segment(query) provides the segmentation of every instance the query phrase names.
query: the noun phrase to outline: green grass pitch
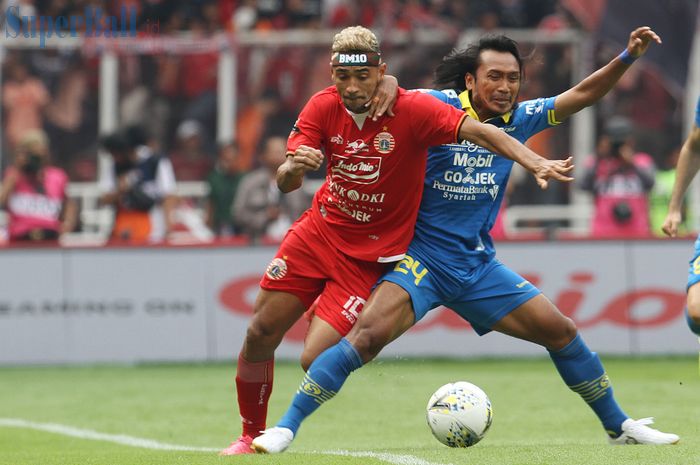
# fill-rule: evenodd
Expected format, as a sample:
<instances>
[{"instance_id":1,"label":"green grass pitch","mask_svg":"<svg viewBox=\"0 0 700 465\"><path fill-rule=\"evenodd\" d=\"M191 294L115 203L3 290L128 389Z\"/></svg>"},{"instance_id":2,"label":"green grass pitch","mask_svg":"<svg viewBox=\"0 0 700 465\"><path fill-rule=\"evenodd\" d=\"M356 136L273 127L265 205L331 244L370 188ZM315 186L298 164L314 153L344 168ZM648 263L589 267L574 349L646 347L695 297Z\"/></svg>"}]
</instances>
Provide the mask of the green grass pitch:
<instances>
[{"instance_id":1,"label":"green grass pitch","mask_svg":"<svg viewBox=\"0 0 700 465\"><path fill-rule=\"evenodd\" d=\"M0 367L0 465L280 464L445 465L472 464L563 465L621 464L700 465L700 381L697 357L671 358L603 358L618 400L629 415L636 418L653 416L659 429L680 434L681 442L674 446L608 446L602 427L582 400L566 388L548 359L482 360L398 360L374 362L352 375L339 395L324 406L304 424L290 450L286 454L218 457L216 452L156 450L113 442L110 438L120 435L174 445L221 449L240 433L235 396L233 364L60 367ZM494 406L494 422L485 439L470 449L450 449L435 441L426 425L424 408L430 395L439 385L456 380L470 381L485 389ZM269 420L272 424L281 416L303 374L297 364L277 363ZM41 425L58 424L60 430L51 432L8 424L10 419ZM90 438L67 435L64 431L90 432L109 436Z\"/></svg>"}]
</instances>

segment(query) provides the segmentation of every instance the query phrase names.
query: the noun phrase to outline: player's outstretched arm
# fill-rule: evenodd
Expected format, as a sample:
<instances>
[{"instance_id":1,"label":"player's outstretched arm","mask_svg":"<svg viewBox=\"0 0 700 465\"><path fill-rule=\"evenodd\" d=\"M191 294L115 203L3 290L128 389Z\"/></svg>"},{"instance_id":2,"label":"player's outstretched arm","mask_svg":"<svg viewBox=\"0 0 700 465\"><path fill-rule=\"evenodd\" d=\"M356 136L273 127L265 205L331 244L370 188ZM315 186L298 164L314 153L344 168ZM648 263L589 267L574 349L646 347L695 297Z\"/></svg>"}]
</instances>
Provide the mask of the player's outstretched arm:
<instances>
[{"instance_id":1,"label":"player's outstretched arm","mask_svg":"<svg viewBox=\"0 0 700 465\"><path fill-rule=\"evenodd\" d=\"M561 121L584 108L595 103L608 93L634 61L645 53L652 41L661 44L661 38L649 27L645 26L638 28L631 32L627 47L620 55L573 87L559 95L555 101L555 116L557 120Z\"/></svg>"},{"instance_id":2,"label":"player's outstretched arm","mask_svg":"<svg viewBox=\"0 0 700 465\"><path fill-rule=\"evenodd\" d=\"M307 146L301 145L293 152L288 153L285 162L279 166L276 176L277 185L280 190L285 193L298 189L302 185L304 176L306 172L319 169L323 161L323 155L321 151Z\"/></svg>"},{"instance_id":3,"label":"player's outstretched arm","mask_svg":"<svg viewBox=\"0 0 700 465\"><path fill-rule=\"evenodd\" d=\"M573 170L572 157L565 160L549 160L540 156L514 138L492 125L480 123L468 117L463 119L459 132L460 139L466 139L493 152L506 157L520 164L534 175L538 184L543 189L547 189L548 179L555 179L566 182L570 182L574 179L568 175Z\"/></svg>"},{"instance_id":4,"label":"player's outstretched arm","mask_svg":"<svg viewBox=\"0 0 700 465\"><path fill-rule=\"evenodd\" d=\"M676 170L676 176L668 209L668 213L662 226L663 233L671 237L676 237L679 225L682 221L682 202L688 187L700 168L700 128L694 126L691 133L685 142L681 150Z\"/></svg>"}]
</instances>

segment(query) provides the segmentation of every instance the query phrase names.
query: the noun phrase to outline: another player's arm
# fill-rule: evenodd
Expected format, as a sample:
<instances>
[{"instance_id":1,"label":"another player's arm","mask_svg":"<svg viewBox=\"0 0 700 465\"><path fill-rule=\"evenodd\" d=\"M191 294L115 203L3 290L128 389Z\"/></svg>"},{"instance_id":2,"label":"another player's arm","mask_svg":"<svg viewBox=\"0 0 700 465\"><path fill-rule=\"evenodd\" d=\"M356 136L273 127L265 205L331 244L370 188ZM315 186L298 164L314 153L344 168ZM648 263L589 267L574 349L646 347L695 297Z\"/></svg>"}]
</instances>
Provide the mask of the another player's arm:
<instances>
[{"instance_id":1,"label":"another player's arm","mask_svg":"<svg viewBox=\"0 0 700 465\"><path fill-rule=\"evenodd\" d=\"M662 39L650 28L645 26L638 28L631 32L626 51L629 57L623 61L620 57L616 57L603 67L599 69L572 88L559 95L554 102L556 120L561 121L584 108L595 103L608 93L631 65L632 61L645 53L652 41L660 44Z\"/></svg>"},{"instance_id":2,"label":"another player's arm","mask_svg":"<svg viewBox=\"0 0 700 465\"><path fill-rule=\"evenodd\" d=\"M72 232L75 228L77 224L78 214L78 205L75 199L71 198L66 198L64 202L63 208L61 214L60 234L68 233Z\"/></svg>"},{"instance_id":3,"label":"another player's arm","mask_svg":"<svg viewBox=\"0 0 700 465\"><path fill-rule=\"evenodd\" d=\"M679 225L682 221L682 206L683 198L692 180L700 168L700 128L695 124L691 133L685 142L681 150L676 170L676 176L668 209L668 213L662 227L663 232L670 237L676 237Z\"/></svg>"},{"instance_id":4,"label":"another player's arm","mask_svg":"<svg viewBox=\"0 0 700 465\"><path fill-rule=\"evenodd\" d=\"M289 152L284 163L279 166L276 176L276 181L279 189L285 193L295 190L302 186L304 176L306 172L319 169L323 161L323 155L321 151L301 144L294 152Z\"/></svg>"},{"instance_id":5,"label":"another player's arm","mask_svg":"<svg viewBox=\"0 0 700 465\"><path fill-rule=\"evenodd\" d=\"M493 125L480 123L468 117L464 117L458 133L460 139L466 139L488 150L510 159L520 164L534 175L539 186L544 190L547 186L547 181L551 178L567 182L574 180L568 174L573 168L571 156L565 160L549 160L542 157L515 139Z\"/></svg>"},{"instance_id":6,"label":"another player's arm","mask_svg":"<svg viewBox=\"0 0 700 465\"><path fill-rule=\"evenodd\" d=\"M17 183L19 179L19 171L15 170L8 170L8 171L4 178L0 187L0 208L5 208L11 194L14 190Z\"/></svg>"},{"instance_id":7,"label":"another player's arm","mask_svg":"<svg viewBox=\"0 0 700 465\"><path fill-rule=\"evenodd\" d=\"M368 117L373 119L375 121L385 113L390 117L394 117L393 108L397 99L398 91L398 82L395 76L385 74L380 81L375 91L374 96L364 105L369 108Z\"/></svg>"}]
</instances>

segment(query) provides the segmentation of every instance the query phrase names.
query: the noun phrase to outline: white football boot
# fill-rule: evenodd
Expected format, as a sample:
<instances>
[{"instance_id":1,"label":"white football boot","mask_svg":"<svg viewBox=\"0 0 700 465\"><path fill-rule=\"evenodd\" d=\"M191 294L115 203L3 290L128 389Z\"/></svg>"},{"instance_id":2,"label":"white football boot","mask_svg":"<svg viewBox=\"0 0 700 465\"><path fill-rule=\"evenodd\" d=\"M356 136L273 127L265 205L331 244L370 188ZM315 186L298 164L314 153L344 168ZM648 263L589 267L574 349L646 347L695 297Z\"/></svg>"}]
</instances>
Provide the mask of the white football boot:
<instances>
[{"instance_id":1,"label":"white football boot","mask_svg":"<svg viewBox=\"0 0 700 465\"><path fill-rule=\"evenodd\" d=\"M290 429L282 427L274 427L266 430L259 436L252 441L251 447L255 452L273 454L284 452L289 447L293 440L294 436L293 432Z\"/></svg>"},{"instance_id":2,"label":"white football boot","mask_svg":"<svg viewBox=\"0 0 700 465\"><path fill-rule=\"evenodd\" d=\"M629 418L622 423L622 434L616 438L608 438L611 445L632 445L636 444L649 445L665 445L678 443L680 439L677 434L664 433L646 426L653 423L653 418L646 418L635 420Z\"/></svg>"}]
</instances>

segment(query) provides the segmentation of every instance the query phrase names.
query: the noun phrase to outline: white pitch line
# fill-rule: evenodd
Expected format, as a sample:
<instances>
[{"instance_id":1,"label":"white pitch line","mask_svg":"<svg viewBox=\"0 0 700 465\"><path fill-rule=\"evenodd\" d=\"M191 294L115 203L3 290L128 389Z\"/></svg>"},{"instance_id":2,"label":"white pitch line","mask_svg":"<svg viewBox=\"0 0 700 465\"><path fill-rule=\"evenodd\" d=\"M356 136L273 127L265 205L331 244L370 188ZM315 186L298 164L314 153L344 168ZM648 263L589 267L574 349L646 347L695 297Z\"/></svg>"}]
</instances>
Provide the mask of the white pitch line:
<instances>
[{"instance_id":1,"label":"white pitch line","mask_svg":"<svg viewBox=\"0 0 700 465\"><path fill-rule=\"evenodd\" d=\"M403 455L387 453L383 453L364 451L325 451L316 453L329 455L348 456L362 458L368 457L371 458L397 465L443 465L436 463L427 461L411 455ZM445 464L449 465L453 464Z\"/></svg>"},{"instance_id":2,"label":"white pitch line","mask_svg":"<svg viewBox=\"0 0 700 465\"><path fill-rule=\"evenodd\" d=\"M213 452L219 450L214 448L209 448L177 445L173 444L159 442L154 440L134 437L126 435L117 435L102 433L96 431L71 427L66 425L51 423L37 423L21 419L5 418L0 418L0 426L23 428L49 432L84 439L103 441L115 443L128 446L159 450L184 451L192 451Z\"/></svg>"},{"instance_id":3,"label":"white pitch line","mask_svg":"<svg viewBox=\"0 0 700 465\"><path fill-rule=\"evenodd\" d=\"M115 443L127 446L157 450L174 451L218 452L221 448L199 447L165 443L149 439L135 437L127 435L118 435L102 433L92 430L76 428L71 426L53 423L38 423L22 419L10 418L0 418L0 427L11 427L38 430L82 439L95 440ZM299 453L307 453L323 455L347 456L361 458L372 458L395 465L444 465L438 463L430 462L411 455L405 455L364 451L317 451L309 452L299 451Z\"/></svg>"}]
</instances>

